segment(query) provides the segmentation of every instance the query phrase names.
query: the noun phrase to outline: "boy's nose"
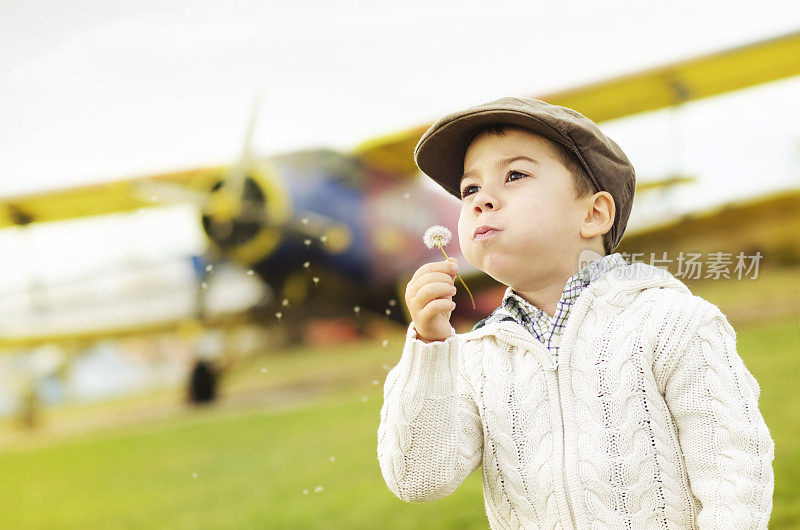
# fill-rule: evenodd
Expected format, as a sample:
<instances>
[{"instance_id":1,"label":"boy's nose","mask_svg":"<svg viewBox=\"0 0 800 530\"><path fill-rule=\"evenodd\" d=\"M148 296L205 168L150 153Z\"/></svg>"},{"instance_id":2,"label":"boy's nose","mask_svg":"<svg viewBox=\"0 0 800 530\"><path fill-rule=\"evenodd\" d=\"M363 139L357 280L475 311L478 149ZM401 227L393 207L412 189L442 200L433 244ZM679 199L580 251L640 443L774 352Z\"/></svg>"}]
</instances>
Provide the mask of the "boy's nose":
<instances>
[{"instance_id":1,"label":"boy's nose","mask_svg":"<svg viewBox=\"0 0 800 530\"><path fill-rule=\"evenodd\" d=\"M491 210L495 208L495 200L488 196L489 195L485 195L480 197L475 201L474 206L476 212L480 212L486 209Z\"/></svg>"}]
</instances>

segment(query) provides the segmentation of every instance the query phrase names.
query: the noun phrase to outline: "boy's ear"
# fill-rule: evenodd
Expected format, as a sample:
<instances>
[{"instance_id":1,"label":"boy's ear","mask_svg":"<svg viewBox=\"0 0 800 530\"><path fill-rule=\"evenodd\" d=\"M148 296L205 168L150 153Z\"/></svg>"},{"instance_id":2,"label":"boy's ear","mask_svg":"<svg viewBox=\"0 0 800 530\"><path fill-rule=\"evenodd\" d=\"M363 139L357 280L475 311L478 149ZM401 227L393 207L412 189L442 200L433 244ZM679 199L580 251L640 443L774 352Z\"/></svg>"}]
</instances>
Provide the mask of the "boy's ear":
<instances>
[{"instance_id":1,"label":"boy's ear","mask_svg":"<svg viewBox=\"0 0 800 530\"><path fill-rule=\"evenodd\" d=\"M609 231L613 225L616 211L614 200L610 193L604 191L600 191L589 197L586 202L586 215L581 226L581 236L588 238L598 235L602 235Z\"/></svg>"}]
</instances>

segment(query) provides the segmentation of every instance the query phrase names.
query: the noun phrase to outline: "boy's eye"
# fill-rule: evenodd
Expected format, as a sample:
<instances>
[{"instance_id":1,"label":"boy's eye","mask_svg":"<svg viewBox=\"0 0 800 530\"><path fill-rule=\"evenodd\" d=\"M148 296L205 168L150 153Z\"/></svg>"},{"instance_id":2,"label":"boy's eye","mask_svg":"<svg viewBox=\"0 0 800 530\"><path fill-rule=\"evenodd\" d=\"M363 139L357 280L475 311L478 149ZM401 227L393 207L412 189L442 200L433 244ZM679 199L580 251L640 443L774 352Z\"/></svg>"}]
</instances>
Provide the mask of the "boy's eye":
<instances>
[{"instance_id":1,"label":"boy's eye","mask_svg":"<svg viewBox=\"0 0 800 530\"><path fill-rule=\"evenodd\" d=\"M470 189L477 187L474 185L470 185L466 187L461 191L461 197L463 200L466 196L471 194ZM506 181L508 181L508 177L515 174L526 178L527 174L514 170L510 170L506 175ZM515 178L511 180L516 180Z\"/></svg>"},{"instance_id":2,"label":"boy's eye","mask_svg":"<svg viewBox=\"0 0 800 530\"><path fill-rule=\"evenodd\" d=\"M507 174L507 177L513 174L521 175L523 177L527 176L526 174L519 171L514 170L510 170Z\"/></svg>"}]
</instances>

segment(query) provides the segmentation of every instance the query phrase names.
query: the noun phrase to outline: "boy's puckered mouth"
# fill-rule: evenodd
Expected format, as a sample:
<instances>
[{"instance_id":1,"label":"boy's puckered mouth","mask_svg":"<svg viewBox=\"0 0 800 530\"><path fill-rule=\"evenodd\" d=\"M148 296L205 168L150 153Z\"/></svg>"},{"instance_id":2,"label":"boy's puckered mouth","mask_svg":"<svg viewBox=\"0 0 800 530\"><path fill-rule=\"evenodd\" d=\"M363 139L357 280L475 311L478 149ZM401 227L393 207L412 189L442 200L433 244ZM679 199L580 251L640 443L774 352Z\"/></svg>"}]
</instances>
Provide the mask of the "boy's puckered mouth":
<instances>
[{"instance_id":1,"label":"boy's puckered mouth","mask_svg":"<svg viewBox=\"0 0 800 530\"><path fill-rule=\"evenodd\" d=\"M482 225L477 228L476 229L473 234L473 240L477 238L479 235L488 233L491 231L500 231L501 229L487 225Z\"/></svg>"}]
</instances>

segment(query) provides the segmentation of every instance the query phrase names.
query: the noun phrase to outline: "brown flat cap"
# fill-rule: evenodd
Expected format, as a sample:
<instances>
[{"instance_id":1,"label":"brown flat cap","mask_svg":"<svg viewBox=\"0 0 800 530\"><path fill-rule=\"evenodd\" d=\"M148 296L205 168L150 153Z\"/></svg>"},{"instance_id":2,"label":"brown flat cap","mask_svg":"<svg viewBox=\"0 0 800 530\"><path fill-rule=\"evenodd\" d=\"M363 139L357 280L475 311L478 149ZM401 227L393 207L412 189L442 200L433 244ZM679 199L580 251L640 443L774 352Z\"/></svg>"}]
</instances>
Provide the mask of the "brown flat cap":
<instances>
[{"instance_id":1,"label":"brown flat cap","mask_svg":"<svg viewBox=\"0 0 800 530\"><path fill-rule=\"evenodd\" d=\"M479 128L492 124L504 124L515 125L546 137L563 145L573 152L584 167L596 190L609 192L613 197L616 211L614 224L611 229L612 251L618 246L626 227L633 201L635 190L635 172L633 166L619 146L599 129L595 123L574 110L530 98L504 97L493 101L445 115L430 127L419 140L414 152L415 162L421 170L451 194L460 199L460 182L464 169L463 164L467 146Z\"/></svg>"}]
</instances>

